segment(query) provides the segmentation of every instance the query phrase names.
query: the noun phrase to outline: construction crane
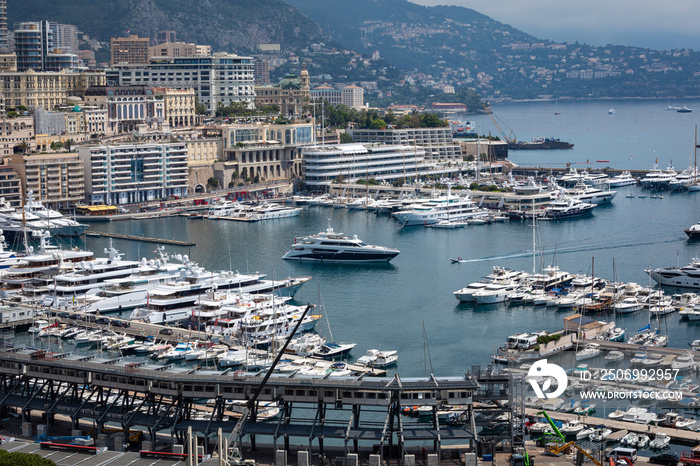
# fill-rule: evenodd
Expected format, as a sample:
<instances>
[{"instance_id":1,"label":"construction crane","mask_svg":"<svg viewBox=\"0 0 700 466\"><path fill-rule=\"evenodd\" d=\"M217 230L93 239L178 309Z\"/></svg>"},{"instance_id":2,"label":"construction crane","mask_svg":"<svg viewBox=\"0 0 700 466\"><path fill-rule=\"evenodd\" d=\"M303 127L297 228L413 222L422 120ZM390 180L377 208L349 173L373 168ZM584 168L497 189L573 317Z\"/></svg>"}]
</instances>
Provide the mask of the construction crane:
<instances>
[{"instance_id":1,"label":"construction crane","mask_svg":"<svg viewBox=\"0 0 700 466\"><path fill-rule=\"evenodd\" d=\"M545 452L552 455L558 455L566 450L570 447L574 447L593 462L597 466L602 466L602 464L592 456L588 452L573 441L562 444L553 442L544 444ZM559 430L552 419L548 415L545 411L540 411L537 415L543 415L553 429L554 434L548 436L558 440L564 441L565 437Z\"/></svg>"},{"instance_id":2,"label":"construction crane","mask_svg":"<svg viewBox=\"0 0 700 466\"><path fill-rule=\"evenodd\" d=\"M489 116L491 120L494 125L498 130L503 137L506 143L514 143L518 141L513 131L505 122L503 123L510 131L509 137L498 122L496 118L493 113L491 108L486 106L486 104L482 104L485 111Z\"/></svg>"},{"instance_id":3,"label":"construction crane","mask_svg":"<svg viewBox=\"0 0 700 466\"><path fill-rule=\"evenodd\" d=\"M260 395L291 340L294 336L309 310L313 308L309 303L282 347L278 352L272 364L253 395L247 402L238 420L227 441L222 441L222 435L219 433L219 450L220 464L228 466L255 465L255 460L244 460L238 448L238 439L249 416L251 417L251 422L255 422L255 403Z\"/></svg>"}]
</instances>

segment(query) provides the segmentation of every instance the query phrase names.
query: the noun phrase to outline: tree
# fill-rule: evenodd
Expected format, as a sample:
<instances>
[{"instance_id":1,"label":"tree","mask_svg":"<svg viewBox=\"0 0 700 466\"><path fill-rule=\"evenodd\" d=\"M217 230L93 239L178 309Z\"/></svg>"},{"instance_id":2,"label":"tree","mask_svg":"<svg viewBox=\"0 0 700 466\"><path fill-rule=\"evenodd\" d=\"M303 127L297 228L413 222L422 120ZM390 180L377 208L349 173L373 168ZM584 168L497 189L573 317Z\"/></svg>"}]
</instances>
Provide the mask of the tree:
<instances>
[{"instance_id":1,"label":"tree","mask_svg":"<svg viewBox=\"0 0 700 466\"><path fill-rule=\"evenodd\" d=\"M340 135L340 142L343 143L352 143L353 141L352 137L347 133L345 132L341 132Z\"/></svg>"},{"instance_id":2,"label":"tree","mask_svg":"<svg viewBox=\"0 0 700 466\"><path fill-rule=\"evenodd\" d=\"M376 120L372 120L371 125L370 124L371 129L382 129L386 128L386 123L384 120L380 119L374 119Z\"/></svg>"},{"instance_id":3,"label":"tree","mask_svg":"<svg viewBox=\"0 0 700 466\"><path fill-rule=\"evenodd\" d=\"M22 141L21 143L13 147L13 152L16 153L26 154L29 151L30 147L28 143L26 141Z\"/></svg>"},{"instance_id":4,"label":"tree","mask_svg":"<svg viewBox=\"0 0 700 466\"><path fill-rule=\"evenodd\" d=\"M214 189L218 188L219 184L219 180L214 177L210 177L207 182L207 186L211 188L209 189Z\"/></svg>"},{"instance_id":5,"label":"tree","mask_svg":"<svg viewBox=\"0 0 700 466\"><path fill-rule=\"evenodd\" d=\"M39 455L33 454L14 452L11 453L0 449L0 466L55 466L56 463L48 459L43 458Z\"/></svg>"},{"instance_id":6,"label":"tree","mask_svg":"<svg viewBox=\"0 0 700 466\"><path fill-rule=\"evenodd\" d=\"M53 141L50 146L52 150L58 150L63 147L63 143L60 141Z\"/></svg>"},{"instance_id":7,"label":"tree","mask_svg":"<svg viewBox=\"0 0 700 466\"><path fill-rule=\"evenodd\" d=\"M198 99L195 99L195 110L196 114L200 115L207 114L208 112L207 106L199 101Z\"/></svg>"},{"instance_id":8,"label":"tree","mask_svg":"<svg viewBox=\"0 0 700 466\"><path fill-rule=\"evenodd\" d=\"M75 145L75 141L72 139L68 139L63 143L63 147L68 151L70 151L73 146Z\"/></svg>"}]
</instances>

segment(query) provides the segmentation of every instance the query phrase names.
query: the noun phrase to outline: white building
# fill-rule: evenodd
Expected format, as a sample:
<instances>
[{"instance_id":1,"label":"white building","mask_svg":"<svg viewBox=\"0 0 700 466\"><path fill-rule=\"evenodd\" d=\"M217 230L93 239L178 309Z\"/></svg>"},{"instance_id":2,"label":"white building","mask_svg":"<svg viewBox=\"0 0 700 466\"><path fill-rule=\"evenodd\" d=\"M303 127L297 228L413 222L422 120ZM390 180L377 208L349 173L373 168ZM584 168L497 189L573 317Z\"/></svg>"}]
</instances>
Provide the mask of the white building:
<instances>
[{"instance_id":1,"label":"white building","mask_svg":"<svg viewBox=\"0 0 700 466\"><path fill-rule=\"evenodd\" d=\"M373 178L378 181L392 183L401 179L407 181L427 175L435 165L425 161L425 151L422 147L403 145L367 144L346 144L315 146L308 146L302 150L303 159L302 163L305 185L319 187L327 187L340 180L344 182L353 183L359 180Z\"/></svg>"},{"instance_id":2,"label":"white building","mask_svg":"<svg viewBox=\"0 0 700 466\"><path fill-rule=\"evenodd\" d=\"M188 177L188 156L186 143L156 143L121 145L82 146L77 149L86 169L85 189L87 203L92 204L104 204L113 205L144 202L167 198L171 196L183 196L187 195Z\"/></svg>"},{"instance_id":3,"label":"white building","mask_svg":"<svg viewBox=\"0 0 700 466\"><path fill-rule=\"evenodd\" d=\"M253 58L219 53L211 56L201 57L153 58L148 65L116 65L114 69L106 70L107 82L122 86L143 85L154 87L167 87L181 89L193 88L200 103L205 104L210 112L215 111L218 101L227 106L234 102L243 102L253 109L255 100Z\"/></svg>"},{"instance_id":4,"label":"white building","mask_svg":"<svg viewBox=\"0 0 700 466\"><path fill-rule=\"evenodd\" d=\"M341 103L351 108L355 108L356 109L364 107L364 89L361 87L353 85L345 87L341 90Z\"/></svg>"},{"instance_id":5,"label":"white building","mask_svg":"<svg viewBox=\"0 0 700 466\"><path fill-rule=\"evenodd\" d=\"M447 127L406 128L398 129L394 128L380 129L350 129L346 132L351 136L354 142L375 142L387 144L394 144L419 145L425 150L426 158L436 161L462 162L462 152L460 144L454 141L451 128Z\"/></svg>"}]
</instances>

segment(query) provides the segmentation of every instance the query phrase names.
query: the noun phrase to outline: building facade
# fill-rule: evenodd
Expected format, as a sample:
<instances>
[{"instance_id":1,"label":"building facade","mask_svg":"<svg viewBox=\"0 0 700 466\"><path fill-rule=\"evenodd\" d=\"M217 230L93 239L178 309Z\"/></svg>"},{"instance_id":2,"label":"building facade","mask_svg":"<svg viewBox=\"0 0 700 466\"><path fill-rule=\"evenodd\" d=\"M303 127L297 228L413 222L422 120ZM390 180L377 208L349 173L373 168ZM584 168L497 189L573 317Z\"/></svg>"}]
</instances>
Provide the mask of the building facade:
<instances>
[{"instance_id":1,"label":"building facade","mask_svg":"<svg viewBox=\"0 0 700 466\"><path fill-rule=\"evenodd\" d=\"M312 144L314 140L312 123L303 123L299 124L282 125L268 124L234 125L220 126L223 148L222 161L214 163L214 175L224 187L243 181L268 180L293 179L301 176L301 147Z\"/></svg>"},{"instance_id":2,"label":"building facade","mask_svg":"<svg viewBox=\"0 0 700 466\"><path fill-rule=\"evenodd\" d=\"M33 190L34 198L55 209L68 209L84 202L85 198L85 184L84 165L77 153L62 153L60 154L48 154L14 155L8 158L8 163L18 174L21 181L21 187L23 194Z\"/></svg>"},{"instance_id":3,"label":"building facade","mask_svg":"<svg viewBox=\"0 0 700 466\"><path fill-rule=\"evenodd\" d=\"M364 90L362 87L351 85L353 86L347 86L341 89L341 104L345 105L351 108L359 109L365 107L364 102Z\"/></svg>"},{"instance_id":4,"label":"building facade","mask_svg":"<svg viewBox=\"0 0 700 466\"><path fill-rule=\"evenodd\" d=\"M0 91L5 97L5 103L7 108L15 108L21 105L31 108L41 107L50 109L66 103L69 96L84 97L88 88L92 86L105 86L105 72L88 71L84 72L40 72L28 71L26 72L8 72L0 73Z\"/></svg>"},{"instance_id":5,"label":"building facade","mask_svg":"<svg viewBox=\"0 0 700 466\"><path fill-rule=\"evenodd\" d=\"M22 198L21 181L18 174L11 166L5 162L0 165L0 197L3 197L11 206L17 208L22 206Z\"/></svg>"},{"instance_id":6,"label":"building facade","mask_svg":"<svg viewBox=\"0 0 700 466\"><path fill-rule=\"evenodd\" d=\"M425 160L425 152L422 147L401 145L388 145L380 143L368 144L351 143L346 144L315 146L307 147L302 150L303 160L303 179L307 187L326 189L341 182L354 183L361 179L366 180L373 178L378 181L392 183L401 179L406 180L414 179L429 174L432 163Z\"/></svg>"},{"instance_id":7,"label":"building facade","mask_svg":"<svg viewBox=\"0 0 700 466\"><path fill-rule=\"evenodd\" d=\"M196 106L196 98L194 89L176 89L164 87L153 88L154 95L162 98L164 106L163 113L164 121L172 128L188 126L193 126L197 123Z\"/></svg>"},{"instance_id":8,"label":"building facade","mask_svg":"<svg viewBox=\"0 0 700 466\"><path fill-rule=\"evenodd\" d=\"M118 64L147 64L150 42L150 38L141 38L136 35L131 35L126 38L112 38L110 42L111 48L111 56L110 65L114 66Z\"/></svg>"},{"instance_id":9,"label":"building facade","mask_svg":"<svg viewBox=\"0 0 700 466\"><path fill-rule=\"evenodd\" d=\"M145 202L177 196L181 197L187 195L188 177L188 160L187 145L183 142L177 143L153 143L126 145L81 146L77 149L85 166L86 176L86 201L90 204L103 204L114 205Z\"/></svg>"},{"instance_id":10,"label":"building facade","mask_svg":"<svg viewBox=\"0 0 700 466\"><path fill-rule=\"evenodd\" d=\"M170 58L154 59L146 66L139 67L119 66L107 71L107 80L121 86L142 85L153 87L169 87L179 89L194 89L198 101L206 106L210 113L214 112L219 101L226 107L234 102L243 102L250 108L254 107L255 99L253 68L253 58L218 53L208 57Z\"/></svg>"},{"instance_id":11,"label":"building facade","mask_svg":"<svg viewBox=\"0 0 700 466\"><path fill-rule=\"evenodd\" d=\"M29 116L14 118L4 118L0 119L0 153L4 158L13 155L16 147L25 144L26 151L31 151L36 149L34 125L33 117Z\"/></svg>"},{"instance_id":12,"label":"building facade","mask_svg":"<svg viewBox=\"0 0 700 466\"><path fill-rule=\"evenodd\" d=\"M155 46L149 47L148 53L149 59L155 57L193 57L198 56L198 46L192 43L178 42L166 42Z\"/></svg>"},{"instance_id":13,"label":"building facade","mask_svg":"<svg viewBox=\"0 0 700 466\"><path fill-rule=\"evenodd\" d=\"M269 61L265 59L256 59L254 62L254 79L256 85L266 85L270 84L269 69Z\"/></svg>"},{"instance_id":14,"label":"building facade","mask_svg":"<svg viewBox=\"0 0 700 466\"><path fill-rule=\"evenodd\" d=\"M310 91L310 97L313 101L324 100L331 105L336 106L340 105L342 101L341 98L341 90L336 90L328 86L320 86Z\"/></svg>"},{"instance_id":15,"label":"building facade","mask_svg":"<svg viewBox=\"0 0 700 466\"><path fill-rule=\"evenodd\" d=\"M152 88L142 85L132 86L94 86L87 91L84 98L87 104L94 107L107 109L106 135L111 135L136 130L137 125L146 124L147 129L157 129L165 120L164 101L162 96L156 96Z\"/></svg>"},{"instance_id":16,"label":"building facade","mask_svg":"<svg viewBox=\"0 0 700 466\"><path fill-rule=\"evenodd\" d=\"M348 129L347 132L355 142L377 142L387 144L417 145L423 148L426 158L435 161L462 162L462 152L460 144L453 140L452 132L450 127L439 127L437 128L417 128L395 129Z\"/></svg>"},{"instance_id":17,"label":"building facade","mask_svg":"<svg viewBox=\"0 0 700 466\"><path fill-rule=\"evenodd\" d=\"M255 86L255 96L256 107L278 105L281 114L291 116L300 115L304 106L308 105L310 88L309 87L309 74L304 63L301 72L299 76L293 73L287 73L277 86Z\"/></svg>"}]
</instances>

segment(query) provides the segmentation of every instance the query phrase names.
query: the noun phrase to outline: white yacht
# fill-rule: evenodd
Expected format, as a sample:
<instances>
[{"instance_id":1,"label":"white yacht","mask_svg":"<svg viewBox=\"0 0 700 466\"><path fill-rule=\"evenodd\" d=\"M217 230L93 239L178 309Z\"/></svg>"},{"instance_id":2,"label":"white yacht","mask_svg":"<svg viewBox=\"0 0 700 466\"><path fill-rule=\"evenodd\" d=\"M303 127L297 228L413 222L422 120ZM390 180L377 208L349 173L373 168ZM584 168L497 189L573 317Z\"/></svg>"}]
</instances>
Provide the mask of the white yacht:
<instances>
[{"instance_id":1,"label":"white yacht","mask_svg":"<svg viewBox=\"0 0 700 466\"><path fill-rule=\"evenodd\" d=\"M47 285L48 295L42 305L49 307L58 307L62 304L67 304L68 300L73 300L91 290L100 288L107 279L124 278L136 273L141 265L140 261L128 261L122 260L122 255L114 247L110 239L110 247L105 249L105 253L110 256L76 264L74 270L64 274L58 274L53 277L53 283Z\"/></svg>"},{"instance_id":2,"label":"white yacht","mask_svg":"<svg viewBox=\"0 0 700 466\"><path fill-rule=\"evenodd\" d=\"M654 166L640 181L642 188L646 188L656 190L662 190L670 188L670 182L676 178L677 173L672 166L663 171L659 169L657 165Z\"/></svg>"},{"instance_id":3,"label":"white yacht","mask_svg":"<svg viewBox=\"0 0 700 466\"><path fill-rule=\"evenodd\" d=\"M542 218L546 219L555 220L571 218L583 216L589 214L595 206L595 204L585 203L572 197L566 196L560 196L560 197L550 202L548 206L544 209L544 213Z\"/></svg>"},{"instance_id":4,"label":"white yacht","mask_svg":"<svg viewBox=\"0 0 700 466\"><path fill-rule=\"evenodd\" d=\"M442 220L457 221L463 221L475 218L488 217L488 211L479 208L473 201L469 192L465 192L458 196L452 195L449 188L447 193L414 206L410 209L397 211L392 215L404 226L432 225Z\"/></svg>"},{"instance_id":5,"label":"white yacht","mask_svg":"<svg viewBox=\"0 0 700 466\"><path fill-rule=\"evenodd\" d=\"M645 272L653 279L661 285L688 288L700 288L700 259L694 258L689 265L681 267L658 268L654 269L646 269Z\"/></svg>"},{"instance_id":6,"label":"white yacht","mask_svg":"<svg viewBox=\"0 0 700 466\"><path fill-rule=\"evenodd\" d=\"M223 199L218 202L214 204L209 208L208 212L208 216L212 218L227 217L235 216L234 215L243 211L244 207L240 203L229 200Z\"/></svg>"},{"instance_id":7,"label":"white yacht","mask_svg":"<svg viewBox=\"0 0 700 466\"><path fill-rule=\"evenodd\" d=\"M288 207L283 205L272 203L264 203L250 209L246 214L248 216L252 219L258 221L272 219L295 217L299 215L303 208L299 207Z\"/></svg>"},{"instance_id":8,"label":"white yacht","mask_svg":"<svg viewBox=\"0 0 700 466\"><path fill-rule=\"evenodd\" d=\"M39 251L34 254L34 247L29 245L25 242L26 255L22 256L22 262L0 271L0 280L7 286L19 288L23 285L30 284L44 285L50 282L54 275L69 270L77 264L94 260L94 255L91 251L73 250L63 250L49 243L50 232L34 230L31 235L39 241Z\"/></svg>"},{"instance_id":9,"label":"white yacht","mask_svg":"<svg viewBox=\"0 0 700 466\"><path fill-rule=\"evenodd\" d=\"M326 231L317 234L296 239L290 250L284 255L282 259L291 260L353 263L383 263L388 262L399 254L400 250L379 246L366 244L356 236L350 237L343 234L334 232L333 228L328 227Z\"/></svg>"},{"instance_id":10,"label":"white yacht","mask_svg":"<svg viewBox=\"0 0 700 466\"><path fill-rule=\"evenodd\" d=\"M27 194L27 199L24 207L25 215L35 215L39 220L40 228L48 231L54 236L79 236L87 229L87 225L81 224L74 220L66 217L63 214L45 206L39 201L34 198L33 191L29 190Z\"/></svg>"},{"instance_id":11,"label":"white yacht","mask_svg":"<svg viewBox=\"0 0 700 466\"><path fill-rule=\"evenodd\" d=\"M616 191L608 190L604 190L590 186L582 182L578 182L572 189L565 190L565 193L569 196L579 200L582 202L597 205L611 203L616 194Z\"/></svg>"},{"instance_id":12,"label":"white yacht","mask_svg":"<svg viewBox=\"0 0 700 466\"><path fill-rule=\"evenodd\" d=\"M483 288L473 293L473 297L477 304L493 304L503 302L507 300L509 293L519 286L517 282L513 282L509 283L492 283L488 284Z\"/></svg>"},{"instance_id":13,"label":"white yacht","mask_svg":"<svg viewBox=\"0 0 700 466\"><path fill-rule=\"evenodd\" d=\"M185 265L168 262L168 254L164 252L164 247L160 245L157 249L160 257L155 260L142 259L141 264L136 273L123 278L109 279L105 280L101 288L97 290L91 290L86 293L86 305L82 308L83 312L92 313L101 313L125 310L146 305L148 291L160 285L178 279Z\"/></svg>"},{"instance_id":14,"label":"white yacht","mask_svg":"<svg viewBox=\"0 0 700 466\"><path fill-rule=\"evenodd\" d=\"M185 266L177 280L156 287L148 292L148 305L143 308L136 308L130 315L130 319L144 319L152 323L162 324L184 320L192 316L193 312L193 306L210 290L214 289L235 291L241 293L263 294L272 293L281 296L294 296L299 289L311 277L301 277L278 280L264 280L265 274L241 274L237 272L209 272L189 260L187 256L183 256L183 262Z\"/></svg>"},{"instance_id":15,"label":"white yacht","mask_svg":"<svg viewBox=\"0 0 700 466\"><path fill-rule=\"evenodd\" d=\"M622 173L613 177L608 181L607 185L611 188L626 186L633 185L637 183L637 179L633 177L629 171L623 171Z\"/></svg>"}]
</instances>

